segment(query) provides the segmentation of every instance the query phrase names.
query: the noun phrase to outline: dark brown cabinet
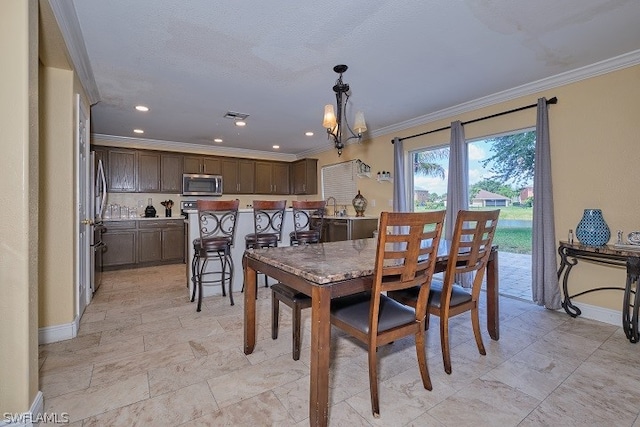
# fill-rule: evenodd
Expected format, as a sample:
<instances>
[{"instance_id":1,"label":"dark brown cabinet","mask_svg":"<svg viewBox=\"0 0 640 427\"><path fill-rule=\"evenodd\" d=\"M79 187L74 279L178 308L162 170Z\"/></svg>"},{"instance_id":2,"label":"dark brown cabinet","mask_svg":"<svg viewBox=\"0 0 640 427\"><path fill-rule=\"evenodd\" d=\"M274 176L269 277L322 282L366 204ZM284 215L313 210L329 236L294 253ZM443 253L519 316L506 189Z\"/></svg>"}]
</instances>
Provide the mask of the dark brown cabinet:
<instances>
[{"instance_id":1,"label":"dark brown cabinet","mask_svg":"<svg viewBox=\"0 0 640 427\"><path fill-rule=\"evenodd\" d=\"M102 236L107 248L104 253L103 264L104 268L133 268L148 265L176 263L183 262L185 253L185 229L183 220L168 220L159 219L155 220L119 221L105 221L107 230Z\"/></svg>"},{"instance_id":2,"label":"dark brown cabinet","mask_svg":"<svg viewBox=\"0 0 640 427\"><path fill-rule=\"evenodd\" d=\"M180 194L182 190L182 173L199 173L223 176L223 194L262 194L281 195L294 194L298 195L317 194L317 159L304 159L292 163L228 157L220 157L159 151L93 146L97 158L103 160L108 192L145 193L165 193Z\"/></svg>"},{"instance_id":3,"label":"dark brown cabinet","mask_svg":"<svg viewBox=\"0 0 640 427\"><path fill-rule=\"evenodd\" d=\"M318 194L317 181L318 180L317 173L317 159L302 159L291 164L291 184L290 186L291 194L297 195L314 194Z\"/></svg>"},{"instance_id":4,"label":"dark brown cabinet","mask_svg":"<svg viewBox=\"0 0 640 427\"><path fill-rule=\"evenodd\" d=\"M219 175L222 173L222 164L220 158L208 156L184 156L184 173L208 174Z\"/></svg>"},{"instance_id":5,"label":"dark brown cabinet","mask_svg":"<svg viewBox=\"0 0 640 427\"><path fill-rule=\"evenodd\" d=\"M183 159L183 155L164 153L161 156L161 177L160 181L161 185L161 192L180 194L182 190Z\"/></svg>"},{"instance_id":6,"label":"dark brown cabinet","mask_svg":"<svg viewBox=\"0 0 640 427\"><path fill-rule=\"evenodd\" d=\"M357 218L359 219L344 217L325 217L323 225L322 238L322 242L330 242L361 239L373 237L373 232L377 229L378 223L378 218Z\"/></svg>"},{"instance_id":7,"label":"dark brown cabinet","mask_svg":"<svg viewBox=\"0 0 640 427\"><path fill-rule=\"evenodd\" d=\"M160 192L161 168L160 153L143 151L137 151L137 158L136 170L137 174L137 192Z\"/></svg>"},{"instance_id":8,"label":"dark brown cabinet","mask_svg":"<svg viewBox=\"0 0 640 427\"><path fill-rule=\"evenodd\" d=\"M136 221L105 221L106 231L101 235L106 248L103 252L103 267L112 267L128 265L134 265L137 261L137 236Z\"/></svg>"},{"instance_id":9,"label":"dark brown cabinet","mask_svg":"<svg viewBox=\"0 0 640 427\"><path fill-rule=\"evenodd\" d=\"M289 194L289 163L255 161L255 194Z\"/></svg>"},{"instance_id":10,"label":"dark brown cabinet","mask_svg":"<svg viewBox=\"0 0 640 427\"><path fill-rule=\"evenodd\" d=\"M222 164L223 190L223 194L255 194L255 161L251 160L234 158L222 158L221 162Z\"/></svg>"},{"instance_id":11,"label":"dark brown cabinet","mask_svg":"<svg viewBox=\"0 0 640 427\"><path fill-rule=\"evenodd\" d=\"M136 151L132 150L118 149L110 149L108 153L108 167L107 180L109 192L137 192L136 171Z\"/></svg>"}]
</instances>

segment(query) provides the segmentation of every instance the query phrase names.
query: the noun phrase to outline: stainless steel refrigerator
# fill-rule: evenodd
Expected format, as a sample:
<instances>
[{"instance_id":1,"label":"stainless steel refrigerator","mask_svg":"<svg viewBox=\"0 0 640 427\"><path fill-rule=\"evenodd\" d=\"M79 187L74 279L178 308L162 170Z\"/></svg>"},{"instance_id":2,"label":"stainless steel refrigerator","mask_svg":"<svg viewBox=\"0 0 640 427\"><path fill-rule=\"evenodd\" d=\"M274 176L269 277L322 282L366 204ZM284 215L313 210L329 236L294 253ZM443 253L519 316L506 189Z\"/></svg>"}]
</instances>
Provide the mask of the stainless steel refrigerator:
<instances>
[{"instance_id":1,"label":"stainless steel refrigerator","mask_svg":"<svg viewBox=\"0 0 640 427\"><path fill-rule=\"evenodd\" d=\"M106 205L107 189L103 163L101 159L96 159L95 152L90 152L92 170L90 188L91 190L90 205L90 211L93 215L92 228L90 235L91 267L90 269L91 273L90 282L92 293L95 293L101 284L103 267L103 254L106 249L106 246L102 239L102 235L106 230L104 225L102 216Z\"/></svg>"}]
</instances>

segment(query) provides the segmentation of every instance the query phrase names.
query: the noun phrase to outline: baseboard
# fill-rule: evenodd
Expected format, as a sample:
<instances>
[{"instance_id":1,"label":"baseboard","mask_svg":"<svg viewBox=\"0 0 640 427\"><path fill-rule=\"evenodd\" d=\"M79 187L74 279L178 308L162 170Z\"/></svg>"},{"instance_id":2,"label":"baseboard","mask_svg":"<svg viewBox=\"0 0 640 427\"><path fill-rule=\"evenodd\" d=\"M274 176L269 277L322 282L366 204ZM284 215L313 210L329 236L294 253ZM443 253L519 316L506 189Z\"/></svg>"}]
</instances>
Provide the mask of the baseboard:
<instances>
[{"instance_id":1,"label":"baseboard","mask_svg":"<svg viewBox=\"0 0 640 427\"><path fill-rule=\"evenodd\" d=\"M0 419L0 427L29 427L38 426L42 420L44 421L44 398L42 392L38 391L30 408L29 412L20 414L10 413L3 413ZM56 419L65 421L59 417Z\"/></svg>"},{"instance_id":2,"label":"baseboard","mask_svg":"<svg viewBox=\"0 0 640 427\"><path fill-rule=\"evenodd\" d=\"M67 340L76 337L79 329L79 319L77 316L72 323L58 325L39 328L38 334L39 336L39 344L47 344L55 342Z\"/></svg>"},{"instance_id":3,"label":"baseboard","mask_svg":"<svg viewBox=\"0 0 640 427\"><path fill-rule=\"evenodd\" d=\"M622 314L620 310L614 310L592 305L581 303L574 300L572 303L576 304L581 311L580 317L598 321L616 326L622 326Z\"/></svg>"}]
</instances>

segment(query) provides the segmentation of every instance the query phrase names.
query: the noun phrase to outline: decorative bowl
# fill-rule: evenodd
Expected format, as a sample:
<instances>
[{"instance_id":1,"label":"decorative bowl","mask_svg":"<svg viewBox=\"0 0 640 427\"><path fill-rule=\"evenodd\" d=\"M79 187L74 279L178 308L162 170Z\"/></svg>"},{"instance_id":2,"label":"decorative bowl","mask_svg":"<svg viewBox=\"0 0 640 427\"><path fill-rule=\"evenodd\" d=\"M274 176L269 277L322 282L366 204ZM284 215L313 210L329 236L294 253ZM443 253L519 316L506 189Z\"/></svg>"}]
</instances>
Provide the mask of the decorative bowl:
<instances>
[{"instance_id":1,"label":"decorative bowl","mask_svg":"<svg viewBox=\"0 0 640 427\"><path fill-rule=\"evenodd\" d=\"M640 231L633 231L628 234L628 241L630 244L639 245L640 245Z\"/></svg>"}]
</instances>

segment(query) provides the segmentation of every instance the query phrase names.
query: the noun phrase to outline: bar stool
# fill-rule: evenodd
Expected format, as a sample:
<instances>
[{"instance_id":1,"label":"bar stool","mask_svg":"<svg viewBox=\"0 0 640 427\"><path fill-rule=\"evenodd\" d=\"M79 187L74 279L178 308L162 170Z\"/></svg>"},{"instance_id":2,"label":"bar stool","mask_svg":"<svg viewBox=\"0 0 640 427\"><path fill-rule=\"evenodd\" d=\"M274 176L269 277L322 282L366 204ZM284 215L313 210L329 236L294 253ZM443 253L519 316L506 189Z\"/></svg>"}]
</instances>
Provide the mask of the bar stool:
<instances>
[{"instance_id":1,"label":"bar stool","mask_svg":"<svg viewBox=\"0 0 640 427\"><path fill-rule=\"evenodd\" d=\"M197 288L198 292L198 302L197 311L200 312L203 292L202 288L203 284L214 285L222 285L222 295L226 297L225 284L228 280L230 304L234 305L232 289L234 266L230 248L234 245L239 203L238 199L230 201L197 200L197 206L200 237L193 240L194 254L191 267L192 271L193 291L191 301L194 301ZM221 270L205 272L207 262L212 259L219 260ZM217 275L219 277L206 280L204 276Z\"/></svg>"},{"instance_id":2,"label":"bar stool","mask_svg":"<svg viewBox=\"0 0 640 427\"><path fill-rule=\"evenodd\" d=\"M247 234L245 237L245 249L254 249L270 247L277 247L282 238L282 234L286 204L286 200L276 201L269 201L253 200L254 229L254 233ZM265 274L265 287L268 287L267 278ZM244 291L244 283L242 288Z\"/></svg>"},{"instance_id":3,"label":"bar stool","mask_svg":"<svg viewBox=\"0 0 640 427\"><path fill-rule=\"evenodd\" d=\"M299 360L301 343L301 310L311 306L311 297L299 292L285 284L279 282L271 286L272 294L272 339L277 339L279 326L279 302L283 302L292 309L292 354L293 360ZM320 243L321 237L326 201L292 201L294 229L290 234L290 242L291 246Z\"/></svg>"},{"instance_id":4,"label":"bar stool","mask_svg":"<svg viewBox=\"0 0 640 427\"><path fill-rule=\"evenodd\" d=\"M290 245L319 243L321 239L326 203L326 201L323 200L319 201L292 201L293 212L294 230L290 234Z\"/></svg>"}]
</instances>

